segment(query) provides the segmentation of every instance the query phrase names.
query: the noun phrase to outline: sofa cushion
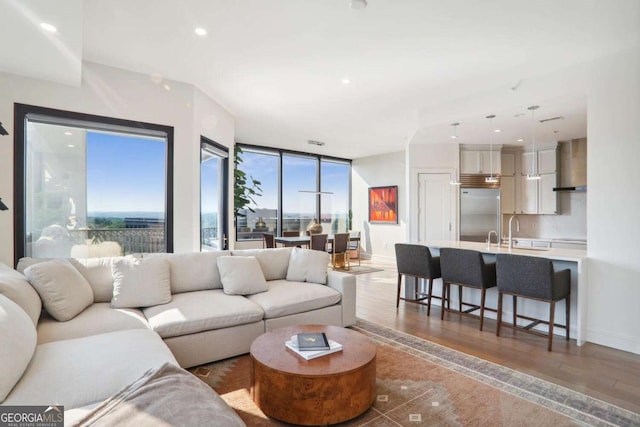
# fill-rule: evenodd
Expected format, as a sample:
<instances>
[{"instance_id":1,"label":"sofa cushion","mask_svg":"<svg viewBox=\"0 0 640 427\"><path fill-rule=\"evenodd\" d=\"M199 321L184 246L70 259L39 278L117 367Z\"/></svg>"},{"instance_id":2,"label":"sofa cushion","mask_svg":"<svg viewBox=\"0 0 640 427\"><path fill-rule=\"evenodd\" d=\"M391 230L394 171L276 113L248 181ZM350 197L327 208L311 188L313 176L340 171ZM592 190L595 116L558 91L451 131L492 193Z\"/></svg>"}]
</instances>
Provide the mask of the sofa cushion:
<instances>
[{"instance_id":1,"label":"sofa cushion","mask_svg":"<svg viewBox=\"0 0 640 427\"><path fill-rule=\"evenodd\" d=\"M261 307L265 314L264 319L279 317L313 310L333 305L339 303L341 299L341 294L337 291L327 286L316 284L296 282L285 280L268 281L269 291L262 293L248 296L247 298Z\"/></svg>"},{"instance_id":2,"label":"sofa cushion","mask_svg":"<svg viewBox=\"0 0 640 427\"><path fill-rule=\"evenodd\" d=\"M217 258L221 256L230 256L230 251L213 251L211 252L201 252L178 254L167 254L167 260L169 261L171 269L171 292L174 294L185 292L223 288L217 263Z\"/></svg>"},{"instance_id":3,"label":"sofa cushion","mask_svg":"<svg viewBox=\"0 0 640 427\"><path fill-rule=\"evenodd\" d=\"M327 284L327 271L330 259L329 254L323 251L312 250L297 248L293 248L290 258L286 279L291 281L304 282L310 282L320 284Z\"/></svg>"},{"instance_id":4,"label":"sofa cushion","mask_svg":"<svg viewBox=\"0 0 640 427\"><path fill-rule=\"evenodd\" d=\"M177 364L174 357L158 335L149 330L138 329L114 332L73 339L52 342L38 345L28 368L5 401L5 405L49 405L53 403L64 405L66 410L105 400L144 374L148 369L160 366L166 362Z\"/></svg>"},{"instance_id":5,"label":"sofa cushion","mask_svg":"<svg viewBox=\"0 0 640 427\"><path fill-rule=\"evenodd\" d=\"M37 338L35 328L30 317L15 302L0 294L0 400L1 404L22 376L30 362L34 353Z\"/></svg>"},{"instance_id":6,"label":"sofa cushion","mask_svg":"<svg viewBox=\"0 0 640 427\"><path fill-rule=\"evenodd\" d=\"M170 277L170 267L168 261L164 258L146 258L142 259L124 258L113 262L114 291L111 305L116 308L125 308L146 307L171 302Z\"/></svg>"},{"instance_id":7,"label":"sofa cushion","mask_svg":"<svg viewBox=\"0 0 640 427\"><path fill-rule=\"evenodd\" d=\"M67 259L85 278L92 288L94 295L94 302L110 302L113 295L113 284L112 265L113 261L124 258L125 257L105 257L101 258L93 258L81 259L69 258ZM16 270L23 273L25 269L32 265L52 260L49 258L38 258L24 257L19 260Z\"/></svg>"},{"instance_id":8,"label":"sofa cushion","mask_svg":"<svg viewBox=\"0 0 640 427\"><path fill-rule=\"evenodd\" d=\"M112 268L113 262L126 258L124 257L102 257L104 258L68 259L71 263L85 278L92 287L94 295L94 302L110 302L113 296L113 275Z\"/></svg>"},{"instance_id":9,"label":"sofa cushion","mask_svg":"<svg viewBox=\"0 0 640 427\"><path fill-rule=\"evenodd\" d=\"M58 320L63 321L71 319L93 303L93 292L88 282L66 259L56 259L32 265L25 269L25 275L29 281L39 294L48 313Z\"/></svg>"},{"instance_id":10,"label":"sofa cushion","mask_svg":"<svg viewBox=\"0 0 640 427\"><path fill-rule=\"evenodd\" d=\"M42 303L38 294L35 290L29 283L24 275L0 262L0 294L5 296L21 307L30 317L34 325L37 325L42 309Z\"/></svg>"},{"instance_id":11,"label":"sofa cushion","mask_svg":"<svg viewBox=\"0 0 640 427\"><path fill-rule=\"evenodd\" d=\"M225 294L234 295L248 295L266 291L268 287L259 263L255 257L229 256L217 258L218 265Z\"/></svg>"},{"instance_id":12,"label":"sofa cushion","mask_svg":"<svg viewBox=\"0 0 640 427\"><path fill-rule=\"evenodd\" d=\"M164 338L195 333L208 330L218 329L260 321L264 314L260 307L242 296L227 295L221 290L216 289L178 294L174 295L172 301L165 305L146 308L143 311L152 329Z\"/></svg>"},{"instance_id":13,"label":"sofa cushion","mask_svg":"<svg viewBox=\"0 0 640 427\"><path fill-rule=\"evenodd\" d=\"M38 344L49 342L75 338L122 330L137 329L149 329L150 327L141 310L128 308L122 309L117 309L111 308L110 303L94 303L77 316L70 320L65 322L61 322L57 321L45 313L42 317L37 327L38 337Z\"/></svg>"},{"instance_id":14,"label":"sofa cushion","mask_svg":"<svg viewBox=\"0 0 640 427\"><path fill-rule=\"evenodd\" d=\"M292 247L284 248L256 249L234 250L231 252L233 256L252 256L257 259L263 272L265 280L277 280L286 278Z\"/></svg>"}]
</instances>

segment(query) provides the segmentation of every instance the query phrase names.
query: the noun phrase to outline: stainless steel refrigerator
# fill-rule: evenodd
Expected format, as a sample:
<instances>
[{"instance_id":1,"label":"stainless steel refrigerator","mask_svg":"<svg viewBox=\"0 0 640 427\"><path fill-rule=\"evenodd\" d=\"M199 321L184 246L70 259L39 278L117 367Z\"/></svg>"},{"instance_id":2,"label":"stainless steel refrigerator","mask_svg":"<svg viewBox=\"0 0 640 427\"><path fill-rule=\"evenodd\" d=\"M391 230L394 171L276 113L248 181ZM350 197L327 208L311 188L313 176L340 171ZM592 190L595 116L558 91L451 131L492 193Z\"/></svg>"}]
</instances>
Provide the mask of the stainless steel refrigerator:
<instances>
[{"instance_id":1,"label":"stainless steel refrigerator","mask_svg":"<svg viewBox=\"0 0 640 427\"><path fill-rule=\"evenodd\" d=\"M460 240L465 241L486 242L488 234L492 229L497 232L499 240L501 237L501 222L500 193L500 189L468 188L462 188L460 199ZM492 236L492 242L495 242L495 236Z\"/></svg>"}]
</instances>

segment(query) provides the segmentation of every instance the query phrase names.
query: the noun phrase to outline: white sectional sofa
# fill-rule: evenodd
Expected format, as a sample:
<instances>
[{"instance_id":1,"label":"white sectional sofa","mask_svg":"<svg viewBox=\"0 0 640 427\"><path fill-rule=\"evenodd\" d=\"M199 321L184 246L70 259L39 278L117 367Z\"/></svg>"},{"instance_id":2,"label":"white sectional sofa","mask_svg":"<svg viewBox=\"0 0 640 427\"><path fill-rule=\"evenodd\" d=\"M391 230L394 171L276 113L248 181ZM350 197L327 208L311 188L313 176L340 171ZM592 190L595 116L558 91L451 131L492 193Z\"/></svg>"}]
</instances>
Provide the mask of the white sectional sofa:
<instances>
[{"instance_id":1,"label":"white sectional sofa","mask_svg":"<svg viewBox=\"0 0 640 427\"><path fill-rule=\"evenodd\" d=\"M355 276L328 269L328 255L322 252L293 248L268 249L82 259L54 260L22 258L16 270L0 265L0 382L0 405L64 405L66 423L70 423L149 371L168 363L186 368L246 353L252 341L264 332L281 326L314 323L347 326L355 323ZM212 400L229 425L240 425L232 412L219 397Z\"/></svg>"}]
</instances>

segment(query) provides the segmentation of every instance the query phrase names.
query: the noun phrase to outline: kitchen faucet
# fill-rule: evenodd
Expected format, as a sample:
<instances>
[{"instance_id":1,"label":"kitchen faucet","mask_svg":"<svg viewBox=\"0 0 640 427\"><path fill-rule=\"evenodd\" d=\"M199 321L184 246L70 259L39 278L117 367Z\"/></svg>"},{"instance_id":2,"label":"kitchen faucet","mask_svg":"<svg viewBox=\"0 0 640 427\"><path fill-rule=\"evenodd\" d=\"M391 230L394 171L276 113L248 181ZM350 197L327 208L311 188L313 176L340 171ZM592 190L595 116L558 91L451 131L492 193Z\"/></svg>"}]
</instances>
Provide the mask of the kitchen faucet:
<instances>
[{"instance_id":1,"label":"kitchen faucet","mask_svg":"<svg viewBox=\"0 0 640 427\"><path fill-rule=\"evenodd\" d=\"M512 215L509 220L509 224L508 245L508 249L511 250L513 246L512 243L512 222L514 218L516 221L516 231L519 232L520 225L519 223L519 219L514 215Z\"/></svg>"},{"instance_id":2,"label":"kitchen faucet","mask_svg":"<svg viewBox=\"0 0 640 427\"><path fill-rule=\"evenodd\" d=\"M491 230L490 232L489 230L487 241L487 249L490 249L491 245L491 235L494 234L496 235L496 239L498 247L500 247L500 239L496 231L495 230Z\"/></svg>"}]
</instances>

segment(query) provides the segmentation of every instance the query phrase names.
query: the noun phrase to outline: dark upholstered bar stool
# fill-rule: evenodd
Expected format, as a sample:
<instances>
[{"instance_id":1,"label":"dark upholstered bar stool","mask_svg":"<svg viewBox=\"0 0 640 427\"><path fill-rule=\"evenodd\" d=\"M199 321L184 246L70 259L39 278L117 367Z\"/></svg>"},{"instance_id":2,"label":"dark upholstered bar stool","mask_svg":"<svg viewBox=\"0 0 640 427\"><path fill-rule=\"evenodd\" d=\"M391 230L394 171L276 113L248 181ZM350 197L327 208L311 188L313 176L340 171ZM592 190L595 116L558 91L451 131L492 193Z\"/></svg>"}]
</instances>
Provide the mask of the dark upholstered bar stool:
<instances>
[{"instance_id":1,"label":"dark upholstered bar stool","mask_svg":"<svg viewBox=\"0 0 640 427\"><path fill-rule=\"evenodd\" d=\"M471 250L451 248L440 248L440 254L441 270L443 282L443 309L441 312L441 319L444 319L444 301L447 300L447 310L450 310L450 306L451 292L450 288L451 284L458 285L459 295L459 310L460 314L468 314L479 309L480 311L480 332L483 328L486 294L487 289L496 286L496 266L494 262L490 263L486 263L481 253L477 251ZM462 296L462 291L463 287L471 287L481 290L481 300L480 305L467 303L463 303ZM463 311L463 305L471 307Z\"/></svg>"},{"instance_id":2,"label":"dark upholstered bar stool","mask_svg":"<svg viewBox=\"0 0 640 427\"><path fill-rule=\"evenodd\" d=\"M432 256L428 247L422 245L412 244L396 243L395 249L398 277L396 307L398 307L400 299L410 302L425 304L421 301L427 299L427 315L430 316L431 300L432 296L433 280L441 277L440 266L440 258ZM419 292L416 283L415 299L400 298L402 275L428 280L428 290L426 294Z\"/></svg>"},{"instance_id":3,"label":"dark upholstered bar stool","mask_svg":"<svg viewBox=\"0 0 640 427\"><path fill-rule=\"evenodd\" d=\"M502 322L502 302L503 294L513 295L513 324L513 328L538 335L545 335L531 329L539 323L549 324L548 337L548 351L552 350L553 332L554 326L566 328L566 339L569 340L570 314L570 269L554 271L552 260L545 258L504 254L498 254L496 260L497 284L499 292L498 303L498 321L496 335L499 336ZM548 321L533 318L517 314L517 300L518 296L550 303L550 312ZM565 325L554 324L555 303L565 298L566 316ZM531 320L532 323L524 327L517 327L517 318Z\"/></svg>"}]
</instances>

